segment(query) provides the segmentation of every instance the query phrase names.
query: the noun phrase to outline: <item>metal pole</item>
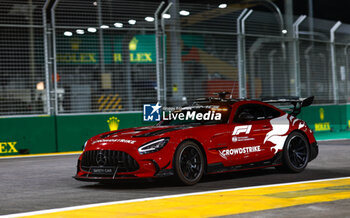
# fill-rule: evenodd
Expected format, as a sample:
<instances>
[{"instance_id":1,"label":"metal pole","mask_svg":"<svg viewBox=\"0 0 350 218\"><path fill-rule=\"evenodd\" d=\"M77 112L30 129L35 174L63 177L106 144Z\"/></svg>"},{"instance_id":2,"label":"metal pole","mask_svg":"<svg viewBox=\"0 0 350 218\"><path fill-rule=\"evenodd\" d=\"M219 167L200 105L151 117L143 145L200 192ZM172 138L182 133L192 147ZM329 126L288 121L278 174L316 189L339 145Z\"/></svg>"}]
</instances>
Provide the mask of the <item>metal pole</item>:
<instances>
[{"instance_id":1,"label":"metal pole","mask_svg":"<svg viewBox=\"0 0 350 218\"><path fill-rule=\"evenodd\" d=\"M249 10L244 16L241 21L242 35L241 39L242 41L241 45L242 47L242 61L243 59L242 66L242 75L241 79L244 79L241 82L243 89L239 89L243 91L242 92L240 96L240 98L247 98L247 89L246 85L247 81L246 62L246 52L245 33L245 23L246 19L250 16L253 11L254 10Z\"/></svg>"},{"instance_id":2,"label":"metal pole","mask_svg":"<svg viewBox=\"0 0 350 218\"><path fill-rule=\"evenodd\" d=\"M171 1L161 14L161 20L162 38L162 49L163 67L163 93L164 103L163 101L164 106L167 106L167 83L166 60L166 36L165 27L164 14L167 13L170 8L173 4Z\"/></svg>"},{"instance_id":3,"label":"metal pole","mask_svg":"<svg viewBox=\"0 0 350 218\"><path fill-rule=\"evenodd\" d=\"M236 21L236 25L237 41L237 56L238 74L239 92L239 96L241 96L240 84L241 78L242 69L241 65L242 61L242 57L241 38L241 34L240 21L241 19L247 11L248 9L245 8L241 13L239 16ZM231 92L230 98L234 97L233 96L233 94L234 88L235 86L233 85Z\"/></svg>"},{"instance_id":4,"label":"metal pole","mask_svg":"<svg viewBox=\"0 0 350 218\"><path fill-rule=\"evenodd\" d=\"M346 60L345 59L346 63L346 73L345 71L346 78L345 76L346 80L346 84L345 82L346 89L347 101L348 101L349 90L347 89L349 88L348 85L348 78L349 66L348 53L348 49L350 45L350 44L347 44L344 49L344 52Z\"/></svg>"},{"instance_id":5,"label":"metal pole","mask_svg":"<svg viewBox=\"0 0 350 218\"><path fill-rule=\"evenodd\" d=\"M248 10L249 9L244 9L239 16L236 21L237 39L237 45L238 67L238 74L239 94L239 98L243 98L243 93L242 89L244 86L242 85L243 75L243 69L242 65L243 63L243 59L242 55L244 52L242 49L241 44L241 40L242 36L241 31L241 22L240 22L242 18L246 13ZM233 85L231 93L230 98L232 98L234 86Z\"/></svg>"},{"instance_id":6,"label":"metal pole","mask_svg":"<svg viewBox=\"0 0 350 218\"><path fill-rule=\"evenodd\" d=\"M270 92L271 96L274 96L274 56L276 52L276 49L275 49L271 51L270 51L268 55L269 62L270 66Z\"/></svg>"},{"instance_id":7,"label":"metal pole","mask_svg":"<svg viewBox=\"0 0 350 218\"><path fill-rule=\"evenodd\" d=\"M311 33L310 35L310 39L313 40L314 38L314 33L313 35L314 29L313 13L313 0L308 0L308 8L309 24L309 32Z\"/></svg>"},{"instance_id":8,"label":"metal pole","mask_svg":"<svg viewBox=\"0 0 350 218\"><path fill-rule=\"evenodd\" d=\"M245 14L241 21L242 34L245 35L245 20L250 16L253 11L252 9L250 10L246 13L246 16Z\"/></svg>"},{"instance_id":9,"label":"metal pole","mask_svg":"<svg viewBox=\"0 0 350 218\"><path fill-rule=\"evenodd\" d=\"M159 34L160 36L159 29L159 13L164 4L165 4L164 1L162 1L155 12L154 16L155 18L155 35L156 53L156 70L157 88L157 102L160 102L161 100L160 79L161 72L160 61L161 55L159 49Z\"/></svg>"},{"instance_id":10,"label":"metal pole","mask_svg":"<svg viewBox=\"0 0 350 218\"><path fill-rule=\"evenodd\" d=\"M29 25L29 62L30 66L31 84L29 84L30 88L33 88L33 86L35 83L35 56L34 39L35 41L33 22L34 22L33 17L33 11L34 13L33 7L32 0L30 0L28 1L29 7L29 15L28 19ZM32 99L34 99L33 96L34 93L30 93L32 94Z\"/></svg>"},{"instance_id":11,"label":"metal pole","mask_svg":"<svg viewBox=\"0 0 350 218\"><path fill-rule=\"evenodd\" d=\"M310 79L311 80L310 76L311 72L310 67L310 56L309 54L312 49L313 49L313 45L310 45L304 52L304 56L306 60L306 79L307 87L306 85L307 89L307 96L310 96L311 94L310 88L311 84L310 81L311 83Z\"/></svg>"},{"instance_id":12,"label":"metal pole","mask_svg":"<svg viewBox=\"0 0 350 218\"><path fill-rule=\"evenodd\" d=\"M250 49L249 51L250 67L250 87L251 93L250 95L253 100L256 96L255 81L255 56L254 58L255 54L254 55L255 51L253 52L252 53Z\"/></svg>"},{"instance_id":13,"label":"metal pole","mask_svg":"<svg viewBox=\"0 0 350 218\"><path fill-rule=\"evenodd\" d=\"M317 59L320 64L320 68L318 69L322 69L322 72L317 72L322 74L320 75L323 80L329 81L329 87L331 87L332 80L330 76L331 76L328 72L330 71L329 66L329 57L326 58L326 55L321 52L319 52L318 51L317 56L320 56ZM326 90L328 91L322 91L324 92L328 92L329 97L330 96L332 95L332 90L330 88ZM328 99L322 99L321 103L324 102L325 102L329 103Z\"/></svg>"},{"instance_id":14,"label":"metal pole","mask_svg":"<svg viewBox=\"0 0 350 218\"><path fill-rule=\"evenodd\" d=\"M334 103L337 104L338 102L338 87L337 80L336 67L336 63L335 44L335 32L339 27L342 24L339 20L330 30L330 41L331 57L332 75L333 93Z\"/></svg>"},{"instance_id":15,"label":"metal pole","mask_svg":"<svg viewBox=\"0 0 350 218\"><path fill-rule=\"evenodd\" d=\"M192 97L196 93L191 93L186 90L187 88L185 85L185 78L182 60L181 57L181 35L180 33L181 27L179 11L180 9L179 0L168 0L173 3L173 7L170 8L171 22L169 34L170 52L170 60L171 60L169 64L171 69L171 78L173 90L172 91L173 100L176 105L183 104L185 99L186 99L186 95Z\"/></svg>"},{"instance_id":16,"label":"metal pole","mask_svg":"<svg viewBox=\"0 0 350 218\"><path fill-rule=\"evenodd\" d=\"M296 87L298 86L298 82L295 77L293 70L294 66L294 52L293 31L293 0L284 0L284 11L285 31L286 29L285 35L288 41L285 44L284 64L285 78L285 85L284 94L287 95L296 95L300 92L299 91Z\"/></svg>"},{"instance_id":17,"label":"metal pole","mask_svg":"<svg viewBox=\"0 0 350 218\"><path fill-rule=\"evenodd\" d=\"M132 80L131 73L130 54L129 45L130 41L134 35L135 33L135 31L131 30L126 33L122 41L122 51L123 67L125 83L125 88L127 91L127 100L126 98L127 103L127 107L129 111L132 111L133 109L133 97Z\"/></svg>"},{"instance_id":18,"label":"metal pole","mask_svg":"<svg viewBox=\"0 0 350 218\"><path fill-rule=\"evenodd\" d=\"M282 52L283 62L286 63L287 62L286 47L286 43L284 37L286 34L291 37L291 32L292 32L290 23L292 23L292 3L290 2L285 2L285 11L287 23L287 27L286 28L284 20L280 9L279 8L273 1L269 0L260 0L261 2L266 3L265 6L273 11L275 11L277 14L278 19L280 23L281 43L281 48ZM286 72L287 72L288 66L284 63L284 68L286 68ZM288 83L283 86L288 87ZM289 50L291 50L290 47L291 47L289 42ZM284 81L287 82L287 80Z\"/></svg>"},{"instance_id":19,"label":"metal pole","mask_svg":"<svg viewBox=\"0 0 350 218\"><path fill-rule=\"evenodd\" d=\"M275 3L270 0L263 0L261 1L268 3L271 7L272 5L273 9L277 12L280 22L280 25L281 33L284 33L281 31L285 30L285 26L283 16L279 8Z\"/></svg>"},{"instance_id":20,"label":"metal pole","mask_svg":"<svg viewBox=\"0 0 350 218\"><path fill-rule=\"evenodd\" d=\"M297 20L294 22L293 27L293 34L294 38L299 38L299 25L305 20L307 16L306 15L303 15L299 16Z\"/></svg>"},{"instance_id":21,"label":"metal pole","mask_svg":"<svg viewBox=\"0 0 350 218\"><path fill-rule=\"evenodd\" d=\"M100 60L101 73L105 73L104 55L104 44L103 33L103 29L101 28L102 24L102 17L101 4L101 0L97 0L98 24L100 28L99 29L99 50L100 56L99 54Z\"/></svg>"},{"instance_id":22,"label":"metal pole","mask_svg":"<svg viewBox=\"0 0 350 218\"><path fill-rule=\"evenodd\" d=\"M47 20L46 11L50 0L46 0L44 5L42 9L42 14L43 20L42 18L43 26L43 30L44 48L44 59L45 73L45 77L46 95L46 104L47 114L49 115L51 114L50 93L49 69L48 50L47 28L47 23L46 25Z\"/></svg>"},{"instance_id":23,"label":"metal pole","mask_svg":"<svg viewBox=\"0 0 350 218\"><path fill-rule=\"evenodd\" d=\"M57 115L58 115L58 106L57 87L57 70L56 51L56 41L55 22L55 11L56 7L59 2L59 0L56 0L53 5L51 9L51 16L52 34L52 41L53 61L54 80L54 93L55 101L54 114Z\"/></svg>"},{"instance_id":24,"label":"metal pole","mask_svg":"<svg viewBox=\"0 0 350 218\"><path fill-rule=\"evenodd\" d=\"M300 96L301 95L300 88L300 67L299 40L299 25L306 19L306 15L302 15L294 22L293 27L293 31L294 47L293 51L294 67L294 76L295 94L296 96Z\"/></svg>"},{"instance_id":25,"label":"metal pole","mask_svg":"<svg viewBox=\"0 0 350 218\"><path fill-rule=\"evenodd\" d=\"M259 38L250 46L249 50L250 68L250 73L251 95L250 95L253 100L256 96L255 81L255 54L261 47L264 43L275 43L275 39L273 38Z\"/></svg>"}]
</instances>

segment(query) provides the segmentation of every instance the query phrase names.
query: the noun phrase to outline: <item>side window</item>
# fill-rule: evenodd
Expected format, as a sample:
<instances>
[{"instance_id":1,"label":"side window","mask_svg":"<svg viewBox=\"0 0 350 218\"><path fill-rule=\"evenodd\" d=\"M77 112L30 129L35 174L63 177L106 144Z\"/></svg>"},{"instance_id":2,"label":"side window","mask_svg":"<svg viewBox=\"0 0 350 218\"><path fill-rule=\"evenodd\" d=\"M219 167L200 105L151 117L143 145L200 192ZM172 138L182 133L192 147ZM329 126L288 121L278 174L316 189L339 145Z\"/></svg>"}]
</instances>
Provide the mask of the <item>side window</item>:
<instances>
[{"instance_id":1,"label":"side window","mask_svg":"<svg viewBox=\"0 0 350 218\"><path fill-rule=\"evenodd\" d=\"M261 104L245 104L241 106L237 109L234 119L234 122L240 122L241 118L244 114L245 117L247 117L247 115L251 115L251 119L249 119L253 121L256 120L260 120L265 119L265 114Z\"/></svg>"},{"instance_id":2,"label":"side window","mask_svg":"<svg viewBox=\"0 0 350 218\"><path fill-rule=\"evenodd\" d=\"M281 113L278 111L270 107L266 106L262 106L265 112L266 119L270 119L275 118L279 116L280 116Z\"/></svg>"}]
</instances>

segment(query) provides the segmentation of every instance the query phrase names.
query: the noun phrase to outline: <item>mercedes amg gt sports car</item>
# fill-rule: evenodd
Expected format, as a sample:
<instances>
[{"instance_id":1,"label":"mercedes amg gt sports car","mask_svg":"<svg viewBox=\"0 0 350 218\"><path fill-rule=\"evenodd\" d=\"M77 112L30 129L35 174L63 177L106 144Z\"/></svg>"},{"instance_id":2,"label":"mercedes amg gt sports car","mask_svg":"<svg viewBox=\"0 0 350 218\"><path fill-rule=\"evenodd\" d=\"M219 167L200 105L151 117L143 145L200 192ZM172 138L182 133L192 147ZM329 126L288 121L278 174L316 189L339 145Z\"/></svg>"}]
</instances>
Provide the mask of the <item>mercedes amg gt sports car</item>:
<instances>
[{"instance_id":1,"label":"mercedes amg gt sports car","mask_svg":"<svg viewBox=\"0 0 350 218\"><path fill-rule=\"evenodd\" d=\"M305 122L296 117L303 107L310 105L313 101L313 97L303 99L299 98L275 98L255 100L225 98L225 93L221 93L218 98L214 97L198 99L192 106L185 107L180 110L171 112L168 117L187 116L194 118L185 120L175 119L164 119L154 126L124 129L100 134L90 139L85 143L84 150L78 160L76 179L83 181L105 182L111 180L161 177L175 175L184 185L192 185L197 183L203 175L268 167L276 167L277 169L296 173L304 170L308 163L318 155L318 146L312 131ZM272 105L272 103L288 103L294 106L286 112ZM212 118L220 113L220 119L198 119L197 113L202 113L203 117Z\"/></svg>"}]
</instances>

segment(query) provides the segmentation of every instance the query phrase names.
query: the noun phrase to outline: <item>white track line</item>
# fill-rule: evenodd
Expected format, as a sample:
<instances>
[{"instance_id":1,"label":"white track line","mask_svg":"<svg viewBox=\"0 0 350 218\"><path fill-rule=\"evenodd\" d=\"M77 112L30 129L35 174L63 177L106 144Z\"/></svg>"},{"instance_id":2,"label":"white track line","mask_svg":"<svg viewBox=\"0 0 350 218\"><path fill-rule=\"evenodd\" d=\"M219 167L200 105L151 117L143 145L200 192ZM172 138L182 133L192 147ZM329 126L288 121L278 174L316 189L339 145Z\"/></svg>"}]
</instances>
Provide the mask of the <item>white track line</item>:
<instances>
[{"instance_id":1,"label":"white track line","mask_svg":"<svg viewBox=\"0 0 350 218\"><path fill-rule=\"evenodd\" d=\"M0 216L0 218L9 218L27 216L37 215L58 212L69 211L73 210L89 208L94 207L111 205L116 204L114 205L126 203L141 202L146 201L163 199L170 198L174 198L187 196L191 196L205 194L216 193L221 192L234 191L252 189L271 187L280 186L300 184L303 184L319 182L329 181L345 179L350 179L350 177L341 177L337 178L325 179L305 181L287 183L283 183L268 185L255 186L238 188L226 189L217 190L209 191L198 192L183 194L168 195L162 196L145 198L126 200L109 202L84 205L53 209L43 210L22 213L12 214Z\"/></svg>"}]
</instances>

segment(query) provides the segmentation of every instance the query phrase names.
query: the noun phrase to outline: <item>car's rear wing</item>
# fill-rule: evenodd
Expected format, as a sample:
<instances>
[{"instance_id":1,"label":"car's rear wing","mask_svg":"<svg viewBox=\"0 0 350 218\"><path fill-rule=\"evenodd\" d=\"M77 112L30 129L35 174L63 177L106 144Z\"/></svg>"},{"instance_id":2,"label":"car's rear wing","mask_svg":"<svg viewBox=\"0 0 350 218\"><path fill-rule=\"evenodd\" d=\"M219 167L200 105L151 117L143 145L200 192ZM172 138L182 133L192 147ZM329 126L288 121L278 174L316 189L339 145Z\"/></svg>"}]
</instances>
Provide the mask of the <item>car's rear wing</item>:
<instances>
[{"instance_id":1,"label":"car's rear wing","mask_svg":"<svg viewBox=\"0 0 350 218\"><path fill-rule=\"evenodd\" d=\"M227 94L231 94L228 92L221 92L217 93L212 93L219 96L217 97L207 97L199 98L195 100L195 103L211 102L222 103L232 103L243 100L256 100L271 104L279 104L283 105L287 104L291 104L295 107L289 109L291 109L291 114L295 116L299 114L301 112L301 108L304 107L308 106L312 104L314 99L314 96L313 96L306 98L301 98L294 96L284 96L268 97L264 97L257 99L249 99L243 98L241 99L225 98Z\"/></svg>"},{"instance_id":2,"label":"car's rear wing","mask_svg":"<svg viewBox=\"0 0 350 218\"><path fill-rule=\"evenodd\" d=\"M292 110L291 114L295 116L299 114L301 112L301 108L304 107L308 106L312 104L314 99L314 96L311 96L307 98L302 98L291 96L283 96L281 97L265 97L260 100L263 101L263 102L271 104L275 103L282 104L286 103L287 104L292 104L294 107Z\"/></svg>"}]
</instances>

